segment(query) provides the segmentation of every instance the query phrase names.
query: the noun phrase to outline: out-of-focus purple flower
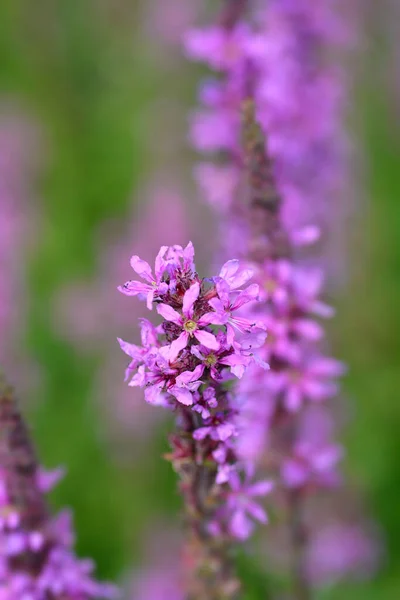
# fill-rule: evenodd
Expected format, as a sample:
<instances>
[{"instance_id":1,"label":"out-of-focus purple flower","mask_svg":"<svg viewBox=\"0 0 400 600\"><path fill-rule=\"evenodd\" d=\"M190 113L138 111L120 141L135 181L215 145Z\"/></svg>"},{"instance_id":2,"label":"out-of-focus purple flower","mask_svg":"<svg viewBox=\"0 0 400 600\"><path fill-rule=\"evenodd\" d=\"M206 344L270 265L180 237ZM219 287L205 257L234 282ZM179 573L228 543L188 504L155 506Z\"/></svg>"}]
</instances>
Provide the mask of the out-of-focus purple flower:
<instances>
[{"instance_id":1,"label":"out-of-focus purple flower","mask_svg":"<svg viewBox=\"0 0 400 600\"><path fill-rule=\"evenodd\" d=\"M249 473L246 474L246 478L243 482L236 472L232 472L229 477L230 490L227 503L232 513L229 524L229 528L232 534L239 539L247 539L250 535L254 528L254 520L265 524L267 521L267 516L263 507L253 499L263 497L271 492L274 486L272 480L259 481L256 483L251 483L251 477Z\"/></svg>"},{"instance_id":2,"label":"out-of-focus purple flower","mask_svg":"<svg viewBox=\"0 0 400 600\"><path fill-rule=\"evenodd\" d=\"M284 484L289 488L305 488L306 486L329 487L336 485L340 483L340 479L335 469L342 456L342 448L337 445L328 445L319 447L312 444L305 440L300 442L294 446L292 456L286 458L282 464L281 469L281 477Z\"/></svg>"},{"instance_id":3,"label":"out-of-focus purple flower","mask_svg":"<svg viewBox=\"0 0 400 600\"><path fill-rule=\"evenodd\" d=\"M380 556L380 545L377 539L369 527L361 523L351 523L332 521L314 532L307 550L306 559L307 574L314 587L321 587L334 584L346 578L359 579L370 578L372 573L377 569Z\"/></svg>"},{"instance_id":4,"label":"out-of-focus purple flower","mask_svg":"<svg viewBox=\"0 0 400 600\"><path fill-rule=\"evenodd\" d=\"M61 474L59 470L47 473L37 467L35 454L26 428L17 407L12 390L0 382L0 425L2 441L0 451L0 592L6 600L46 600L50 598L65 597L75 600L105 599L113 600L118 597L116 588L110 585L97 583L93 577L94 566L92 561L77 559L73 549L75 541L70 516L66 511L53 518L50 514L44 496L57 482Z\"/></svg>"}]
</instances>

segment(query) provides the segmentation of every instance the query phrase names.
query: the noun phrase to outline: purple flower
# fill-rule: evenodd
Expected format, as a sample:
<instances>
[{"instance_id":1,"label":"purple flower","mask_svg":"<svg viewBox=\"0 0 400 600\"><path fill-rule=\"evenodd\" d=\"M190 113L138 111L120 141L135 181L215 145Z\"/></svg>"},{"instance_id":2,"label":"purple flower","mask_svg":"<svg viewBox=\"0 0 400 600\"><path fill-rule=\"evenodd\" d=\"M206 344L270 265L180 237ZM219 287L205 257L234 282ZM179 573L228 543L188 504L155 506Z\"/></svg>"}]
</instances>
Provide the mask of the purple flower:
<instances>
[{"instance_id":1,"label":"purple flower","mask_svg":"<svg viewBox=\"0 0 400 600\"><path fill-rule=\"evenodd\" d=\"M270 374L269 381L270 389L277 393L282 393L284 405L289 412L294 412L298 411L305 399L315 402L319 402L327 399L333 396L337 393L338 385L331 380L343 374L344 368L343 364L336 360L331 358L321 357L313 357L306 360L302 363L295 364L280 372Z\"/></svg>"},{"instance_id":2,"label":"purple flower","mask_svg":"<svg viewBox=\"0 0 400 600\"><path fill-rule=\"evenodd\" d=\"M320 487L329 487L338 483L339 479L338 475L335 471L335 468L342 457L343 452L341 447L335 444L320 446L315 446L306 440L297 443L293 450L293 456L286 458L281 467L281 477L284 484L290 488L300 488L310 484L314 484Z\"/></svg>"},{"instance_id":3,"label":"purple flower","mask_svg":"<svg viewBox=\"0 0 400 600\"><path fill-rule=\"evenodd\" d=\"M170 306L166 304L161 304L157 306L158 313L167 321L172 322L179 326L183 330L179 337L171 343L171 360L174 360L187 345L190 338L194 336L199 342L208 348L215 350L219 350L219 344L214 334L201 328L209 325L213 323L218 325L218 320L213 312L209 312L199 317L195 316L195 311L194 306L199 296L200 290L200 283L194 282L186 292L183 297L182 314L180 314Z\"/></svg>"},{"instance_id":4,"label":"purple flower","mask_svg":"<svg viewBox=\"0 0 400 600\"><path fill-rule=\"evenodd\" d=\"M133 270L143 279L148 283L144 283L132 280L119 287L119 291L126 295L131 296L141 295L147 297L147 307L151 309L155 297L164 294L168 291L168 285L162 279L168 267L168 262L164 258L168 248L167 246L162 246L155 260L155 276L150 266L147 262L141 259L136 255L132 256L130 263Z\"/></svg>"},{"instance_id":5,"label":"purple flower","mask_svg":"<svg viewBox=\"0 0 400 600\"><path fill-rule=\"evenodd\" d=\"M267 515L263 507L253 499L262 497L270 493L274 487L273 482L269 480L260 481L256 483L251 483L251 470L246 473L243 482L238 472L232 472L229 478L230 490L227 501L227 505L231 513L229 525L229 529L232 535L241 540L248 539L254 528L254 520L265 524L267 521Z\"/></svg>"}]
</instances>

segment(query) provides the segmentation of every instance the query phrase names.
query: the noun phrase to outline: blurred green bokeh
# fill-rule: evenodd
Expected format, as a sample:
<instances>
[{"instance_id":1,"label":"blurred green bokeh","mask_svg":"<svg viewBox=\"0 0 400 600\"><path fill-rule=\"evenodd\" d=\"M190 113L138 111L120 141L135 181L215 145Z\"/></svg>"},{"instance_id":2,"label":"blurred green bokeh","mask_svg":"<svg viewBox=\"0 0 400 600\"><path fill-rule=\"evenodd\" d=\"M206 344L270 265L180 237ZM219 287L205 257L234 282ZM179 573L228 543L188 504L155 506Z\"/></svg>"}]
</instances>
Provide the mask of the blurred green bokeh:
<instances>
[{"instance_id":1,"label":"blurred green bokeh","mask_svg":"<svg viewBox=\"0 0 400 600\"><path fill-rule=\"evenodd\" d=\"M0 5L0 94L38 124L44 143L44 166L35 196L39 198L44 216L43 232L37 253L29 258L30 314L27 341L31 352L44 369L45 381L41 398L32 390L31 421L43 463L50 468L61 464L68 468L68 475L54 493L54 506L72 505L76 516L79 553L96 559L101 577L115 578L139 557L143 524L157 514L173 515L180 504L174 490L174 476L159 457L166 447L162 431L157 440L149 440L140 460L120 464L110 458L109 450L100 437L97 411L88 397L98 358L83 358L55 331L51 316L51 298L62 284L80 277L92 278L97 266L95 238L98 226L107 218L128 215L136 192L151 173L153 160L148 138L154 100L168 93L179 105L194 97L195 76L183 66L178 73L153 52L151 35L146 36L141 25L145 0L40 0L33 5L26 0L3 0ZM345 585L324 594L320 598L361 599L393 599L400 596L400 520L399 511L400 479L400 404L398 396L400 388L400 318L397 304L400 300L400 168L400 129L395 127L382 72L386 67L386 51L379 46L382 33L371 17L370 45L364 52L354 94L355 132L365 157L363 189L365 197L360 198L350 248L348 282L339 299L339 313L333 333L336 354L348 362L351 370L344 387L354 406L354 418L346 433L349 475L358 481L369 500L370 515L381 525L387 552L382 568L372 582ZM262 586L244 560L243 569L254 598L260 598ZM184 110L181 115L182 127L186 118Z\"/></svg>"}]
</instances>

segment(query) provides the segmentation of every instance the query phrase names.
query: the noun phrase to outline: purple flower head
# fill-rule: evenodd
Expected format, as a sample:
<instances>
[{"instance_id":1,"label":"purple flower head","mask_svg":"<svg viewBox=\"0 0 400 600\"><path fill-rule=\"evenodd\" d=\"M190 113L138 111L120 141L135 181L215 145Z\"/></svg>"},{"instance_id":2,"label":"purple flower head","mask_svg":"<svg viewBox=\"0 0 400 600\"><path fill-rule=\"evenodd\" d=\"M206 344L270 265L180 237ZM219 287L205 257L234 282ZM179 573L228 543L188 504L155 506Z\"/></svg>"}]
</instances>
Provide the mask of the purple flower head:
<instances>
[{"instance_id":1,"label":"purple flower head","mask_svg":"<svg viewBox=\"0 0 400 600\"><path fill-rule=\"evenodd\" d=\"M254 528L254 520L265 524L267 521L267 515L264 509L254 498L260 498L270 493L274 487L273 482L269 480L260 481L256 483L251 483L252 469L245 471L244 479L236 472L232 472L229 477L230 491L228 495L227 504L231 513L229 525L229 529L232 535L241 540L247 539L251 534Z\"/></svg>"},{"instance_id":2,"label":"purple flower head","mask_svg":"<svg viewBox=\"0 0 400 600\"><path fill-rule=\"evenodd\" d=\"M330 487L338 484L340 480L336 467L342 456L343 452L341 447L335 444L320 446L315 446L306 441L296 443L293 452L293 456L288 458L283 462L281 470L281 477L284 484L290 488L303 488L307 485L316 485L320 487Z\"/></svg>"},{"instance_id":3,"label":"purple flower head","mask_svg":"<svg viewBox=\"0 0 400 600\"><path fill-rule=\"evenodd\" d=\"M149 264L136 255L132 256L131 261L131 267L146 283L132 280L117 288L124 294L130 296L135 296L146 297L147 301L147 307L151 310L154 299L165 295L170 288L166 281L180 264L184 270L194 269L193 258L193 246L190 242L184 250L181 246L166 247L168 246L162 246L156 258L155 263L154 276L152 270Z\"/></svg>"},{"instance_id":4,"label":"purple flower head","mask_svg":"<svg viewBox=\"0 0 400 600\"><path fill-rule=\"evenodd\" d=\"M193 29L186 34L184 41L186 52L189 57L195 60L205 62L212 68L218 71L224 71L233 67L242 59L243 50L247 45L250 33L248 26L240 22L232 31L228 32L222 27L216 26L200 29Z\"/></svg>"},{"instance_id":5,"label":"purple flower head","mask_svg":"<svg viewBox=\"0 0 400 600\"><path fill-rule=\"evenodd\" d=\"M250 279L252 272L247 268L242 268L238 260L228 261L222 268L219 277L207 280L200 280L194 270L193 260L194 256L193 246L189 244L184 250L181 246L163 247L158 256L158 263L163 265L155 271L162 274L164 288L158 287L157 296L157 311L164 319L162 326L154 327L148 321L142 320L142 347L119 340L121 347L132 359L126 373L131 385L145 387L145 398L151 404L165 404L166 395L171 396L183 405L190 406L196 403L196 393L205 381L204 375L205 369L215 381L222 381L225 376L224 371L228 368L239 378L255 357L253 350L261 346L265 338L265 328L240 317L236 317L234 313L246 304L257 299L258 287L255 283L242 290L238 289ZM135 264L143 264L139 258L135 256Z\"/></svg>"}]
</instances>

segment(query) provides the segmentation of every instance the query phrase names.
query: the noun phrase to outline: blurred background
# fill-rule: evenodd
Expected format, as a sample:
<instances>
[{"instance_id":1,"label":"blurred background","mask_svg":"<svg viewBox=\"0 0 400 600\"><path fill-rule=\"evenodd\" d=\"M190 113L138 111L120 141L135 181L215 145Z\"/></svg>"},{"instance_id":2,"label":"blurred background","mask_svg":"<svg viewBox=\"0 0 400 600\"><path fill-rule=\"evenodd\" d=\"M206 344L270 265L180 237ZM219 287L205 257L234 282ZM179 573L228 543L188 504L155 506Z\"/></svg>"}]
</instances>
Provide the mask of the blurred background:
<instances>
[{"instance_id":1,"label":"blurred background","mask_svg":"<svg viewBox=\"0 0 400 600\"><path fill-rule=\"evenodd\" d=\"M3 0L0 4L0 359L16 387L33 430L42 463L49 468L64 465L68 473L51 496L54 507L71 506L75 514L78 553L95 559L100 577L123 580L127 600L171 599L176 565L170 549L178 545L176 518L179 506L174 474L160 456L167 448L168 419L122 383L125 361L115 341L117 336L134 341L137 317L144 313L140 304L119 295L115 287L131 277L129 259L134 252L149 260L161 244L193 242L198 246L198 266L207 268L216 247L211 216L198 197L191 173L196 155L190 151L186 133L189 108L196 103L196 86L202 71L184 60L179 42L184 30L204 17L197 0L38 0L33 8L29 0ZM400 399L400 313L400 246L397 233L400 229L400 77L398 31L400 12L394 1L364 3L359 19L359 45L351 57L349 131L356 150L351 188L346 255L332 292L339 310L331 332L335 354L350 365L343 389L348 408L343 436L347 451L345 469L348 478L356 484L373 540L360 542L368 564L351 577L335 577L320 593L321 599L394 599L400 596ZM247 584L249 599L267 598L268 581L261 562L243 558L240 567ZM156 568L165 575L161 590L147 588Z\"/></svg>"}]
</instances>

